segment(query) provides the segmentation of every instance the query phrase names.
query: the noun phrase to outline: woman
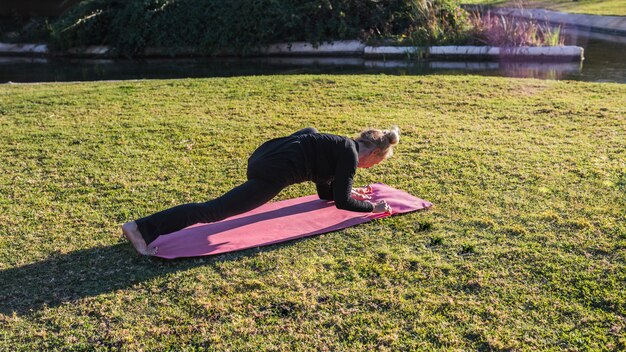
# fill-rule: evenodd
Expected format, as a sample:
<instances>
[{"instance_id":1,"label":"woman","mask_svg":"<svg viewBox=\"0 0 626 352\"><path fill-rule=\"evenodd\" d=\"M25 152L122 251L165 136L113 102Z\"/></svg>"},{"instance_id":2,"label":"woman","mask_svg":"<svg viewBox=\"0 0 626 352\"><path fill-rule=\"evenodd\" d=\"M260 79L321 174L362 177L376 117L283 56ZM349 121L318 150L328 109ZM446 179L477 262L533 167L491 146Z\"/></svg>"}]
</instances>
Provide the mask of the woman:
<instances>
[{"instance_id":1,"label":"woman","mask_svg":"<svg viewBox=\"0 0 626 352\"><path fill-rule=\"evenodd\" d=\"M123 233L139 253L145 255L155 255L157 249L147 246L159 236L176 231L196 223L210 223L252 210L269 201L288 185L308 181L315 181L318 195L323 200L334 200L336 208L361 212L390 212L391 208L384 200L373 204L363 200L370 199L367 189L352 189L353 178L357 167L370 168L393 154L392 147L399 143L399 129L395 126L390 130L383 131L374 129L363 131L358 138L354 139L331 134L320 133L314 128L306 128L286 137L276 138L265 143L255 150L248 160L247 181L218 198L204 203L193 203L180 205L122 225Z\"/></svg>"}]
</instances>

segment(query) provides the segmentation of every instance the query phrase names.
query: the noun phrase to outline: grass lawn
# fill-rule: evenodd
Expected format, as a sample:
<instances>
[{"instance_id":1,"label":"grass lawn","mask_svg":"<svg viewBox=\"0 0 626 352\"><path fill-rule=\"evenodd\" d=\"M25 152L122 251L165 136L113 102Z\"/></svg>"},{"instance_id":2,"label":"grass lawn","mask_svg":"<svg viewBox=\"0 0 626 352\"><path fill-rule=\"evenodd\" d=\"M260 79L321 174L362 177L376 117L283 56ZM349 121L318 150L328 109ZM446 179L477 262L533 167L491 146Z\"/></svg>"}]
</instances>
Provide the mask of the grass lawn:
<instances>
[{"instance_id":1,"label":"grass lawn","mask_svg":"<svg viewBox=\"0 0 626 352\"><path fill-rule=\"evenodd\" d=\"M511 7L519 7L520 5L526 8L543 8L563 12L612 16L626 16L626 0L579 0L575 1L571 0L463 0L462 3L467 4L476 4L491 5Z\"/></svg>"},{"instance_id":2,"label":"grass lawn","mask_svg":"<svg viewBox=\"0 0 626 352\"><path fill-rule=\"evenodd\" d=\"M0 350L124 348L129 350L207 347L232 350L565 349L626 349L626 85L465 76L361 76L281 76L0 86ZM216 197L244 180L247 156L264 141L310 125L331 133L353 136L363 127L386 127L397 123L404 134L393 158L370 170L359 170L355 185L383 182L433 202L435 209L377 221L345 230L273 246L217 256L170 261L136 256L130 244L120 239L119 224L173 205ZM288 187L277 199L313 194L312 183Z\"/></svg>"}]
</instances>

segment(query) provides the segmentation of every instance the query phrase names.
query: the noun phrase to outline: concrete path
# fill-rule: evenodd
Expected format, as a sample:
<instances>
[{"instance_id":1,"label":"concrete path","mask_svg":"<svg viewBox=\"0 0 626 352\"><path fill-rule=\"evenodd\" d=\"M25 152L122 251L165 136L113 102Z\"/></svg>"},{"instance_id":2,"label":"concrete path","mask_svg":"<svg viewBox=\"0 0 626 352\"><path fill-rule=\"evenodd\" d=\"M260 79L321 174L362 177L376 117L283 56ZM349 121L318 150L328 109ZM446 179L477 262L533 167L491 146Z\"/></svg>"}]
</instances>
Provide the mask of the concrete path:
<instances>
[{"instance_id":1,"label":"concrete path","mask_svg":"<svg viewBox=\"0 0 626 352\"><path fill-rule=\"evenodd\" d=\"M556 24L563 24L588 29L592 31L607 33L626 36L626 16L602 16L596 15L574 14L548 10L542 9L522 9L508 8L477 6L464 5L463 7L468 10L477 10L485 13L488 9L492 13L530 19L543 20Z\"/></svg>"}]
</instances>

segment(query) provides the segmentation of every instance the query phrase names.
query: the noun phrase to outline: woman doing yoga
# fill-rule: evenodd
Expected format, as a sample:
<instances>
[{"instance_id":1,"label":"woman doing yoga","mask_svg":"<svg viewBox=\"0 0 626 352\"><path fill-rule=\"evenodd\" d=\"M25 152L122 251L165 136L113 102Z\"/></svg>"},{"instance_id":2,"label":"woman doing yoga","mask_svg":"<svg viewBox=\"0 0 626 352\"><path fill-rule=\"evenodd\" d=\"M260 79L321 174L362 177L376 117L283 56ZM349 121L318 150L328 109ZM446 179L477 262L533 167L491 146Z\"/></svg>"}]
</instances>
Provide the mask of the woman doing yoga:
<instances>
[{"instance_id":1,"label":"woman doing yoga","mask_svg":"<svg viewBox=\"0 0 626 352\"><path fill-rule=\"evenodd\" d=\"M320 133L314 128L308 127L289 136L269 140L254 151L248 160L247 181L219 197L208 202L183 204L122 225L122 232L139 253L145 255L154 255L158 249L148 247L158 236L176 231L196 223L211 223L252 210L271 200L284 188L292 184L308 181L315 181L318 195L321 199L334 201L337 208L356 212L390 212L391 208L384 200L374 204L367 202L369 189L352 189L353 178L357 167L364 168L372 167L392 155L394 146L399 142L399 131L397 127L384 131L373 129L363 131L358 138L353 139L332 134Z\"/></svg>"}]
</instances>

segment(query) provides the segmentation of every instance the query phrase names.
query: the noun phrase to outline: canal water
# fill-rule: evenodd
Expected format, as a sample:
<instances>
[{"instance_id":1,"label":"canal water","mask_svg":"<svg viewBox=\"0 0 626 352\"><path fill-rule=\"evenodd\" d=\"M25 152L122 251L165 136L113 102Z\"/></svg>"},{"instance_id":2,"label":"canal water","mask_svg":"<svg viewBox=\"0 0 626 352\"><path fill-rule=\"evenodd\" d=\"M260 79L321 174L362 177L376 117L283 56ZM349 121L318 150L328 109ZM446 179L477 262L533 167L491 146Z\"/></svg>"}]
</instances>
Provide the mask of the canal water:
<instances>
[{"instance_id":1,"label":"canal water","mask_svg":"<svg viewBox=\"0 0 626 352\"><path fill-rule=\"evenodd\" d=\"M487 61L437 61L431 60L413 61L399 60L395 61L367 60L361 58L305 57L291 58L287 57L179 59L114 60L92 59L64 59L0 57L0 83L17 82L49 82L176 78L199 77L219 77L279 74L375 74L383 73L393 75L466 74L547 79L626 83L626 37L615 36L574 30L565 30L566 45L578 45L585 49L585 60L581 62L554 63Z\"/></svg>"}]
</instances>

